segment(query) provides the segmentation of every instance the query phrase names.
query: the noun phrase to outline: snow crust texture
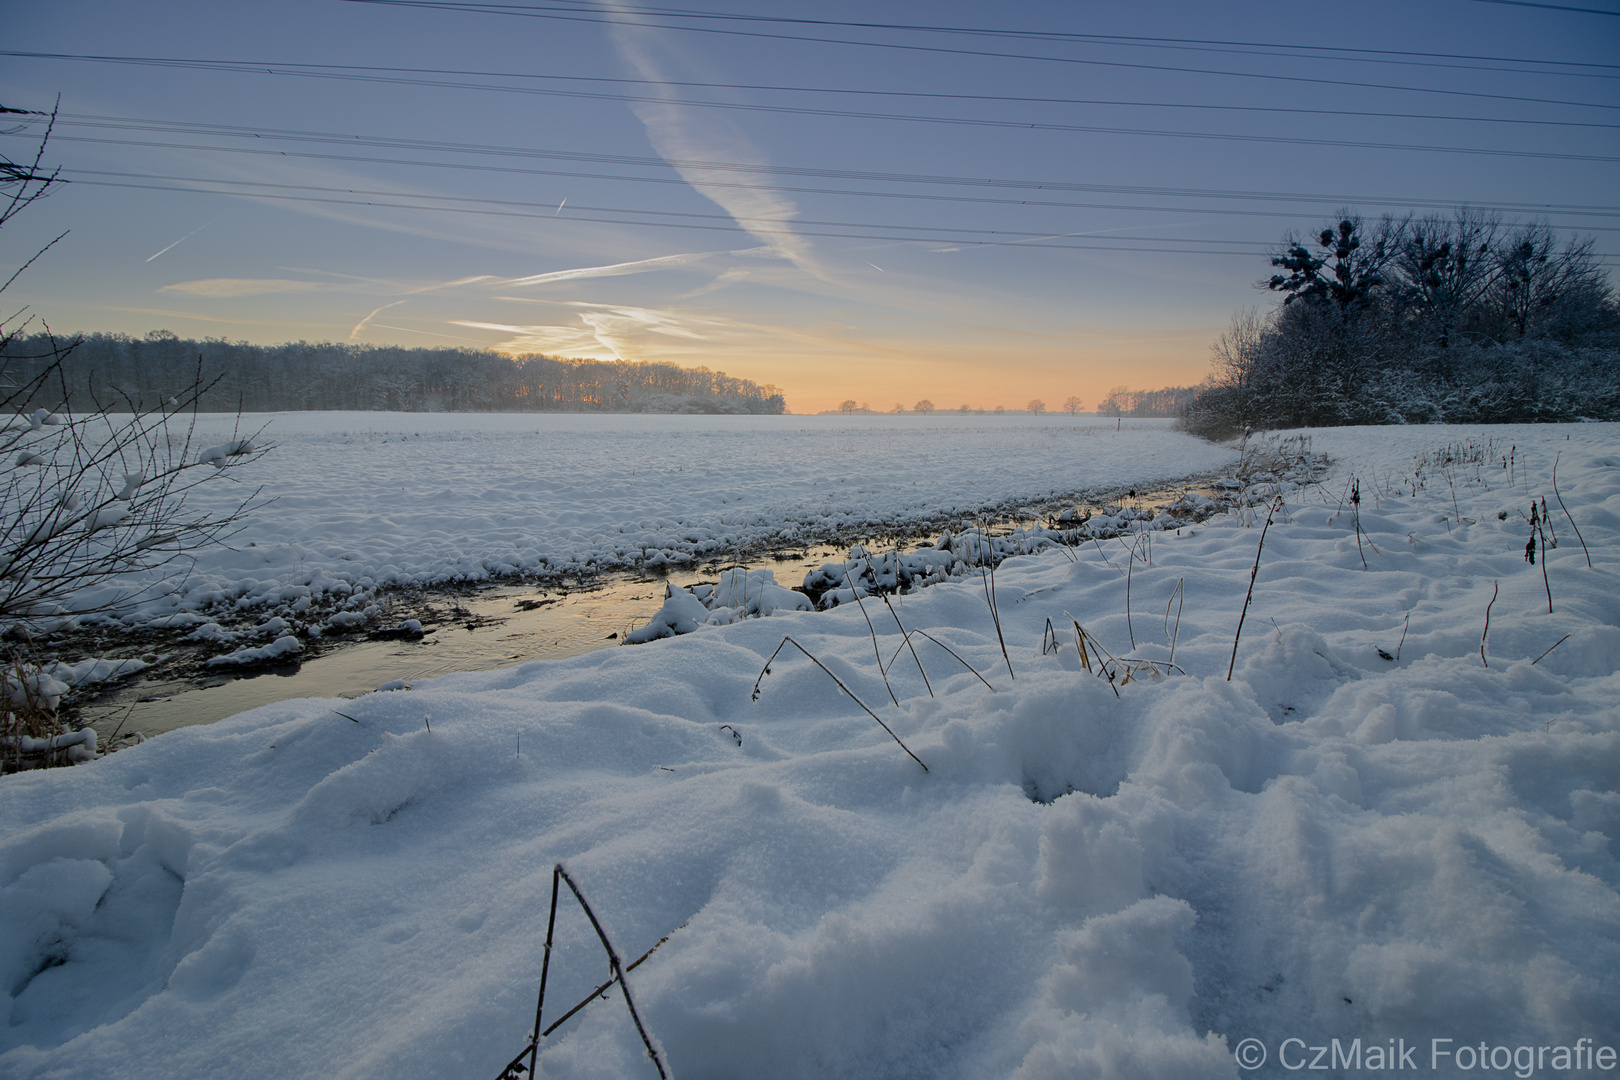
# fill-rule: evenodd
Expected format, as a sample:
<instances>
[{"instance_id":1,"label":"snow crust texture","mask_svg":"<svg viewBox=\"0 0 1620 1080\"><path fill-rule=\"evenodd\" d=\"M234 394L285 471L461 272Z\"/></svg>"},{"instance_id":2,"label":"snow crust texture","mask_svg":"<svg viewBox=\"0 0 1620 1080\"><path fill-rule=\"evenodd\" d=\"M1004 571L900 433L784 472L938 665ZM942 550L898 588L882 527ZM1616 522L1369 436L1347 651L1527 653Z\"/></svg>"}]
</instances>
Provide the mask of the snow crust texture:
<instances>
[{"instance_id":1,"label":"snow crust texture","mask_svg":"<svg viewBox=\"0 0 1620 1080\"><path fill-rule=\"evenodd\" d=\"M1421 1044L1520 1046L1620 1045L1620 556L1620 430L1610 424L1506 429L1344 429L1314 433L1314 448L1336 462L1321 485L1288 489L1268 529L1231 681L1226 675L1267 505L1154 536L1150 561L1131 561L1131 538L1004 561L994 581L1008 659L1003 659L980 580L945 582L898 598L894 611L972 663L994 690L930 640L905 642L887 610L785 611L588 656L434 680L352 701L296 700L171 733L85 766L6 778L0 790L0 1073L8 1077L493 1077L525 1042L533 1017L553 862L569 866L627 958L671 937L629 980L676 1076L729 1078L1232 1077L1241 1040L1258 1039L1275 1059L1283 1040ZM653 1075L621 1001L610 994L545 1040L540 1073L556 1079ZM550 971L548 1023L607 977L605 957L579 910L563 903ZM1083 667L1072 625L1116 656L1162 661L1170 674L1111 681ZM1546 495L1557 545L1525 561L1531 499ZM826 667L785 649L754 693L756 675L787 633ZM928 769L910 759L829 675L882 717ZM1556 454L1559 488L1593 565L1550 486Z\"/></svg>"}]
</instances>

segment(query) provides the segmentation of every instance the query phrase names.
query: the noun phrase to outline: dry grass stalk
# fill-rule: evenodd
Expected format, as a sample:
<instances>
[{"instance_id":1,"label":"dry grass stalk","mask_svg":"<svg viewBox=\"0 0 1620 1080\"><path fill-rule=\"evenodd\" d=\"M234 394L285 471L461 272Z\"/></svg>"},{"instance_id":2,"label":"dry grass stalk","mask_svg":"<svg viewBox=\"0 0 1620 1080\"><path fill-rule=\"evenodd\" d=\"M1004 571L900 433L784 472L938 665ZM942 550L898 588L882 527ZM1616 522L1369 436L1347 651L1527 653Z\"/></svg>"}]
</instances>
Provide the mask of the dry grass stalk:
<instances>
[{"instance_id":1,"label":"dry grass stalk","mask_svg":"<svg viewBox=\"0 0 1620 1080\"><path fill-rule=\"evenodd\" d=\"M999 644L1011 679L1016 680L1004 639L994 585L994 558L993 551L988 550L988 539L982 522L979 529L979 536L981 559L981 574L986 600L997 635Z\"/></svg>"},{"instance_id":2,"label":"dry grass stalk","mask_svg":"<svg viewBox=\"0 0 1620 1080\"><path fill-rule=\"evenodd\" d=\"M1135 559L1133 555L1127 568L1127 579L1126 602L1127 626L1132 649L1136 649L1136 643L1134 637L1134 630L1132 622L1131 597L1132 570L1134 566Z\"/></svg>"},{"instance_id":3,"label":"dry grass stalk","mask_svg":"<svg viewBox=\"0 0 1620 1080\"><path fill-rule=\"evenodd\" d=\"M1483 666L1489 667L1486 657L1486 640L1488 635L1490 614L1499 590L1499 583L1493 580L1493 592L1492 597L1487 606L1482 634L1479 649Z\"/></svg>"},{"instance_id":4,"label":"dry grass stalk","mask_svg":"<svg viewBox=\"0 0 1620 1080\"><path fill-rule=\"evenodd\" d=\"M844 569L844 578L854 597L858 607L868 625L875 656L881 677L893 703L898 707L898 701L889 682L886 669L883 663L876 636L875 627L865 609L858 589L853 582L848 572L847 563Z\"/></svg>"},{"instance_id":5,"label":"dry grass stalk","mask_svg":"<svg viewBox=\"0 0 1620 1080\"><path fill-rule=\"evenodd\" d=\"M834 681L837 686L869 715L926 773L928 768L904 743L892 729L822 662L790 636L785 636L767 660L754 685L751 700L757 701L760 696L762 679L770 672L770 666L785 645L791 644L796 648Z\"/></svg>"},{"instance_id":6,"label":"dry grass stalk","mask_svg":"<svg viewBox=\"0 0 1620 1080\"><path fill-rule=\"evenodd\" d=\"M910 633L904 626L887 595L880 593L880 597L896 623L903 636L902 646L910 650L929 695L932 699L934 694L924 668L910 640ZM892 669L893 659L891 657L890 665ZM898 648L895 654L898 658Z\"/></svg>"},{"instance_id":7,"label":"dry grass stalk","mask_svg":"<svg viewBox=\"0 0 1620 1080\"><path fill-rule=\"evenodd\" d=\"M1174 661L1174 654L1179 633L1179 627L1184 599L1184 576L1178 582L1167 603L1165 617L1165 625L1167 638L1170 646L1170 663ZM1176 601L1176 613L1174 629L1170 629L1169 618L1170 601Z\"/></svg>"},{"instance_id":8,"label":"dry grass stalk","mask_svg":"<svg viewBox=\"0 0 1620 1080\"><path fill-rule=\"evenodd\" d=\"M1588 550L1578 528L1563 501L1557 485L1557 472L1558 460L1561 455L1561 451L1556 457L1552 472L1552 483L1555 492L1555 496L1576 534L1582 546L1589 568L1593 568Z\"/></svg>"},{"instance_id":9,"label":"dry grass stalk","mask_svg":"<svg viewBox=\"0 0 1620 1080\"><path fill-rule=\"evenodd\" d=\"M991 692L996 692L994 688L981 673L947 645L927 632L920 629L915 629L908 632L922 637L942 648L978 678Z\"/></svg>"},{"instance_id":10,"label":"dry grass stalk","mask_svg":"<svg viewBox=\"0 0 1620 1080\"><path fill-rule=\"evenodd\" d=\"M1266 535L1275 513L1282 503L1281 496L1277 496L1273 501L1261 534L1257 548L1257 553L1243 607L1234 637L1231 659L1226 681L1231 681L1235 667L1235 661L1242 629L1251 600L1254 586L1257 576ZM1359 502L1359 492L1353 496L1353 502Z\"/></svg>"}]
</instances>

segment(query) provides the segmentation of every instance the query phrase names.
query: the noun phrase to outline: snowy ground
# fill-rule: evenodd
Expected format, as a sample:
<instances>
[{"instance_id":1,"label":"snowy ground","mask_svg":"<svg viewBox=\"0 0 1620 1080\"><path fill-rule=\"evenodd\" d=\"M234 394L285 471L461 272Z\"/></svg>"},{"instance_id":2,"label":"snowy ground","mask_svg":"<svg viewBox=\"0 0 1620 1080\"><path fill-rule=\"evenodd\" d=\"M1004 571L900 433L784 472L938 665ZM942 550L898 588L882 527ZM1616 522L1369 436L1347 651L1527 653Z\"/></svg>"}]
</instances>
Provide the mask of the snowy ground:
<instances>
[{"instance_id":1,"label":"snowy ground","mask_svg":"<svg viewBox=\"0 0 1620 1080\"><path fill-rule=\"evenodd\" d=\"M861 608L776 614L635 647L435 681L354 701L295 700L165 736L91 764L0 782L1 1075L20 1077L495 1077L531 1027L553 862L568 864L628 958L674 933L628 980L677 1077L1198 1077L1238 1075L1235 1052L1267 1051L1260 1075L1280 1075L1335 1039L1361 1056L1339 1076L1390 1068L1476 1076L1478 1047L1522 1076L1563 1074L1577 1045L1599 1076L1620 1040L1620 428L1349 429L1314 434L1336 465L1321 486L1292 491L1269 530L1231 681L1225 678L1264 517L1234 514L1155 539L1148 565L1119 542L1010 560L995 575L1011 679L978 581L943 583L898 600L899 618L947 643L987 677L993 692L932 642L892 663L890 702ZM544 1077L654 1076L618 995L594 1003L545 1042ZM606 977L606 962L581 914L565 902L550 977L547 1022ZM1068 617L1116 656L1168 660L1173 632L1178 674L1115 685L1082 669ZM789 647L751 698L762 664L789 633L868 704L928 767L925 773L823 670ZM1490 438L1489 460L1414 471L1414 454ZM1546 496L1558 547L1525 562L1531 499ZM886 664L903 639L881 603L866 602ZM1556 454L1559 487L1591 553L1588 562L1550 484ZM1042 652L1047 619L1065 632L1057 653ZM1347 486L1360 481L1361 556ZM761 480L747 509L777 498Z\"/></svg>"},{"instance_id":2,"label":"snowy ground","mask_svg":"<svg viewBox=\"0 0 1620 1080\"><path fill-rule=\"evenodd\" d=\"M1058 416L859 416L707 417L640 415L293 413L252 416L272 452L229 473L237 482L204 485L194 496L198 510L227 511L256 487L273 503L248 517L229 549L205 550L182 582L120 581L117 589L140 600L126 621L139 624L167 617L204 626L197 612L284 618L295 630L323 625L333 609L365 610L376 587L440 584L518 574L573 575L605 570L687 565L737 552L925 528L986 508L1022 505L1077 492L1151 484L1227 468L1233 454L1172 430L1168 421ZM236 417L203 417L195 442L207 446L236 436Z\"/></svg>"}]
</instances>

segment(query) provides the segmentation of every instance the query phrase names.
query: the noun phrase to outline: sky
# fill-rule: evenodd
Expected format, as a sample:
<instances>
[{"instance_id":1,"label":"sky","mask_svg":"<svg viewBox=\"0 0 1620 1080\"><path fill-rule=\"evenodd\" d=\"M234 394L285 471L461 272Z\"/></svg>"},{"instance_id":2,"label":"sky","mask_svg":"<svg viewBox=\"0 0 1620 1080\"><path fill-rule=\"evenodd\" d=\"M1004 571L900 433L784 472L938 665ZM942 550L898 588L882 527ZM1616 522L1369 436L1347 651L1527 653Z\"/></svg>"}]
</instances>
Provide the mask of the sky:
<instances>
[{"instance_id":1,"label":"sky","mask_svg":"<svg viewBox=\"0 0 1620 1080\"><path fill-rule=\"evenodd\" d=\"M927 399L942 408L1097 402L1109 389L1194 384L1206 375L1210 344L1240 308L1270 308L1268 255L1290 229L1313 233L1345 208L1369 218L1478 206L1593 238L1608 266L1620 258L1620 4L1457 0L1353 5L1020 3L688 0L694 7L598 0L480 3L409 0L281 0L271 5L189 0L55 0L9 11L0 48L0 106L59 111L43 161L68 181L5 224L0 249L5 277L61 232L68 233L0 295L9 320L21 309L60 332L172 333L266 343L327 340L700 365L780 388L793 412L828 410L849 398L883 411ZM0 135L0 154L31 160L43 128L21 121Z\"/></svg>"}]
</instances>

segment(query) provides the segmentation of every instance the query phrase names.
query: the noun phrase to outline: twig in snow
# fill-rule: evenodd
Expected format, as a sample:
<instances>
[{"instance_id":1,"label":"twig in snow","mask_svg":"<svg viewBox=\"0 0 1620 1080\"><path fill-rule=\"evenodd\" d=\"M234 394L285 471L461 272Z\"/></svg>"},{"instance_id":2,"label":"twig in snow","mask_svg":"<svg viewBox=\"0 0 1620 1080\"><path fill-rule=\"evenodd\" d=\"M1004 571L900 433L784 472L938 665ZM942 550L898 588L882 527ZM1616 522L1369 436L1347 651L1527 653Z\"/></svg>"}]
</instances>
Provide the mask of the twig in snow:
<instances>
[{"instance_id":1,"label":"twig in snow","mask_svg":"<svg viewBox=\"0 0 1620 1080\"><path fill-rule=\"evenodd\" d=\"M1556 476L1559 455L1555 456L1555 462L1552 472L1552 483L1555 492L1555 496L1576 534L1586 556L1589 568L1592 567L1589 551L1586 546L1578 528L1563 501L1559 492Z\"/></svg>"},{"instance_id":2,"label":"twig in snow","mask_svg":"<svg viewBox=\"0 0 1620 1080\"><path fill-rule=\"evenodd\" d=\"M501 1073L498 1080L519 1080L526 1075L534 1078L540 1040L617 982L624 997L628 1012L661 1079L668 1080L670 1074L661 1051L655 1044L640 1016L624 976L645 960L668 939L668 934L633 963L624 965L600 921L569 872L559 863L554 864L552 888L534 1027L529 1044ZM566 883L584 912L608 955L611 978L549 1027L542 1030L541 1023L551 955L555 938L555 922L560 883Z\"/></svg>"},{"instance_id":3,"label":"twig in snow","mask_svg":"<svg viewBox=\"0 0 1620 1080\"><path fill-rule=\"evenodd\" d=\"M1363 562L1364 570L1368 568L1361 542L1361 532L1359 524L1359 515L1360 493L1358 481L1353 481L1351 500L1353 508L1354 525L1358 547L1358 554Z\"/></svg>"},{"instance_id":4,"label":"twig in snow","mask_svg":"<svg viewBox=\"0 0 1620 1080\"><path fill-rule=\"evenodd\" d=\"M1407 632L1409 628L1410 613L1408 611L1403 622L1403 632L1394 657L1398 663Z\"/></svg>"},{"instance_id":5,"label":"twig in snow","mask_svg":"<svg viewBox=\"0 0 1620 1080\"><path fill-rule=\"evenodd\" d=\"M758 701L762 680L770 671L770 665L784 646L791 644L796 648L834 681L837 686L879 724L909 756L927 772L928 768L903 742L894 731L829 669L817 658L790 636L785 636L766 662L755 682L751 700Z\"/></svg>"},{"instance_id":6,"label":"twig in snow","mask_svg":"<svg viewBox=\"0 0 1620 1080\"><path fill-rule=\"evenodd\" d=\"M1549 605L1549 614L1553 614L1553 603L1547 571L1547 542L1541 526L1541 519L1538 506L1532 501L1532 509L1528 519L1532 531L1525 550L1525 558L1533 566L1536 562L1536 546L1539 538L1542 552L1541 569Z\"/></svg>"},{"instance_id":7,"label":"twig in snow","mask_svg":"<svg viewBox=\"0 0 1620 1080\"><path fill-rule=\"evenodd\" d=\"M1493 595L1487 606L1480 645L1480 653L1483 666L1489 667L1485 649L1488 632L1491 609L1498 594L1499 588L1499 582L1493 581Z\"/></svg>"},{"instance_id":8,"label":"twig in snow","mask_svg":"<svg viewBox=\"0 0 1620 1080\"><path fill-rule=\"evenodd\" d=\"M1556 642L1533 661L1532 666L1537 664L1561 644L1572 636L1572 634L1566 634Z\"/></svg>"},{"instance_id":9,"label":"twig in snow","mask_svg":"<svg viewBox=\"0 0 1620 1080\"><path fill-rule=\"evenodd\" d=\"M1275 512L1281 503L1281 496L1277 496L1273 501L1260 535L1255 562L1251 574L1251 578L1238 625L1235 634L1227 681L1231 681L1235 666L1235 661L1242 629L1251 600L1255 581L1257 577L1265 538ZM1359 495L1352 497L1359 502Z\"/></svg>"}]
</instances>

